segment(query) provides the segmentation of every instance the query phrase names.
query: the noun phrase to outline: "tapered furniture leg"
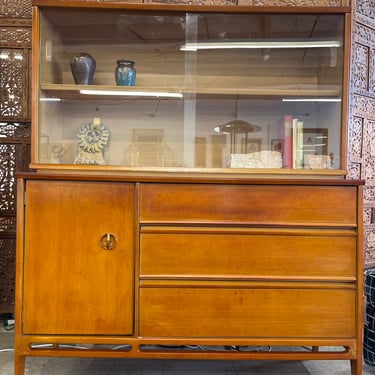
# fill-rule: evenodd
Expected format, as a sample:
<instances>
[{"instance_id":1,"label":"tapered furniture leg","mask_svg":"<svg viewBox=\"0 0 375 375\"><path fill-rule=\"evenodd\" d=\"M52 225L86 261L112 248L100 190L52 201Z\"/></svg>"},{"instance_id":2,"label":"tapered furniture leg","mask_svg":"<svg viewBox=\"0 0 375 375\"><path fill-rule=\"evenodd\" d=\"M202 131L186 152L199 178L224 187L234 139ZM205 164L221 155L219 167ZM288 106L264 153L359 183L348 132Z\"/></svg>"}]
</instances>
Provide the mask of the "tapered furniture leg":
<instances>
[{"instance_id":1,"label":"tapered furniture leg","mask_svg":"<svg viewBox=\"0 0 375 375\"><path fill-rule=\"evenodd\" d=\"M14 375L24 375L25 363L25 356L19 355L15 355L14 358Z\"/></svg>"}]
</instances>

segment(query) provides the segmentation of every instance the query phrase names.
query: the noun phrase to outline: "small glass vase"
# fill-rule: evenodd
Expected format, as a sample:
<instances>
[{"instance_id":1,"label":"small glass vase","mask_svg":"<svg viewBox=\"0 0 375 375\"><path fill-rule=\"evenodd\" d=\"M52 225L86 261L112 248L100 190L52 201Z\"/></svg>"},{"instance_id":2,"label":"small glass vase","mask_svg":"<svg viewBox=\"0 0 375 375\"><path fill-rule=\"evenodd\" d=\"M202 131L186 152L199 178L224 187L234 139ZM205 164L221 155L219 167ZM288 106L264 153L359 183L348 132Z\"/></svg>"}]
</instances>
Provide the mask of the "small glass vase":
<instances>
[{"instance_id":1,"label":"small glass vase","mask_svg":"<svg viewBox=\"0 0 375 375\"><path fill-rule=\"evenodd\" d=\"M134 67L135 63L134 61L126 60L119 60L116 62L117 66L115 70L115 76L116 84L119 86L134 86L135 84L136 75L136 71Z\"/></svg>"}]
</instances>

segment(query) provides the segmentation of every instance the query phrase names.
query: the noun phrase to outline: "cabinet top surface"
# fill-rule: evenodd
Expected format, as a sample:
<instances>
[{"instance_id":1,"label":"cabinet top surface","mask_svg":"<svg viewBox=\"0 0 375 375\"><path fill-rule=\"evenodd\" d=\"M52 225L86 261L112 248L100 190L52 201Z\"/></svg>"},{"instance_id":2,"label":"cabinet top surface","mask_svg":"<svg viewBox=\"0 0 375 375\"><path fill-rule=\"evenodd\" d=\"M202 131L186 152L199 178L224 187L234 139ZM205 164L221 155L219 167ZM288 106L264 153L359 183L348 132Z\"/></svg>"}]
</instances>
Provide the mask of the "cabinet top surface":
<instances>
[{"instance_id":1,"label":"cabinet top surface","mask_svg":"<svg viewBox=\"0 0 375 375\"><path fill-rule=\"evenodd\" d=\"M330 186L359 186L365 183L363 180L352 180L328 178L314 178L308 177L304 179L298 178L280 178L255 177L251 175L245 178L239 178L235 175L226 177L220 176L213 177L212 175L206 176L174 174L165 174L161 173L153 174L125 174L117 175L111 174L107 175L87 174L83 173L77 174L66 174L43 172L24 172L16 174L18 179L58 180L85 181L100 181L123 182L160 183L203 184L227 184L250 185L295 185Z\"/></svg>"},{"instance_id":2,"label":"cabinet top surface","mask_svg":"<svg viewBox=\"0 0 375 375\"><path fill-rule=\"evenodd\" d=\"M210 11L237 12L244 12L248 11L255 12L293 13L307 13L311 12L318 13L348 13L352 11L350 6L278 6L250 5L207 5L183 4L134 3L129 2L109 1L103 2L68 0L67 1L51 0L32 0L32 5L40 7L53 7L96 8L119 9L123 8L130 9L159 9L167 11L170 10L180 10L199 11L203 12Z\"/></svg>"}]
</instances>

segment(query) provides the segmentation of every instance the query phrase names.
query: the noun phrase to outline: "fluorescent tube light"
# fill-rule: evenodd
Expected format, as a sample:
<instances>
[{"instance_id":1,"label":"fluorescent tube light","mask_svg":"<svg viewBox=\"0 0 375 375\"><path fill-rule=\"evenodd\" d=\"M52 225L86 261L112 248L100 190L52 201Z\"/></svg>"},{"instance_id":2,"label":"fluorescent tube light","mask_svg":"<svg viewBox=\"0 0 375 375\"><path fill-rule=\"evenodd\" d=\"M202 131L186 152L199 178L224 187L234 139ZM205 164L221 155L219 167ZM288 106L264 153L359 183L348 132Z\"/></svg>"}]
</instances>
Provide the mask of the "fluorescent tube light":
<instances>
[{"instance_id":1,"label":"fluorescent tube light","mask_svg":"<svg viewBox=\"0 0 375 375\"><path fill-rule=\"evenodd\" d=\"M283 98L282 101L285 102L341 102L341 98Z\"/></svg>"},{"instance_id":2,"label":"fluorescent tube light","mask_svg":"<svg viewBox=\"0 0 375 375\"><path fill-rule=\"evenodd\" d=\"M41 101L48 102L57 102L61 101L61 98L53 97L47 98L49 97L46 97L38 99Z\"/></svg>"},{"instance_id":3,"label":"fluorescent tube light","mask_svg":"<svg viewBox=\"0 0 375 375\"><path fill-rule=\"evenodd\" d=\"M283 40L277 41L261 41L257 41L235 42L207 42L187 43L179 48L182 51L192 51L212 49L265 49L302 48L326 48L339 47L343 44L339 41L329 40L331 41L323 40L310 40L288 41Z\"/></svg>"},{"instance_id":4,"label":"fluorescent tube light","mask_svg":"<svg viewBox=\"0 0 375 375\"><path fill-rule=\"evenodd\" d=\"M183 94L182 93L172 92L163 92L141 91L127 91L107 90L80 90L80 93L86 95L90 95L113 96L132 96L155 97L159 97L178 98L182 98Z\"/></svg>"}]
</instances>

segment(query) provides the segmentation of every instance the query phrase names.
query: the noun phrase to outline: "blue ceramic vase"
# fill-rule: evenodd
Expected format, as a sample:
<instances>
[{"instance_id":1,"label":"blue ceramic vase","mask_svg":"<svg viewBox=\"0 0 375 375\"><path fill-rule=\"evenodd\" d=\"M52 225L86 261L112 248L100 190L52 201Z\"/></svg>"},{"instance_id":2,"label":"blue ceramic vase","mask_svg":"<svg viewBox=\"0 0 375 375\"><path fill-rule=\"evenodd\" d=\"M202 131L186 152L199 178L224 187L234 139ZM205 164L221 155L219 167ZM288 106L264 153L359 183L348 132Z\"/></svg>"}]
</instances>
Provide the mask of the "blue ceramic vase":
<instances>
[{"instance_id":1,"label":"blue ceramic vase","mask_svg":"<svg viewBox=\"0 0 375 375\"><path fill-rule=\"evenodd\" d=\"M120 86L135 86L136 72L134 67L135 63L134 61L126 60L119 60L118 59L117 64L115 71L115 80L117 85Z\"/></svg>"}]
</instances>

